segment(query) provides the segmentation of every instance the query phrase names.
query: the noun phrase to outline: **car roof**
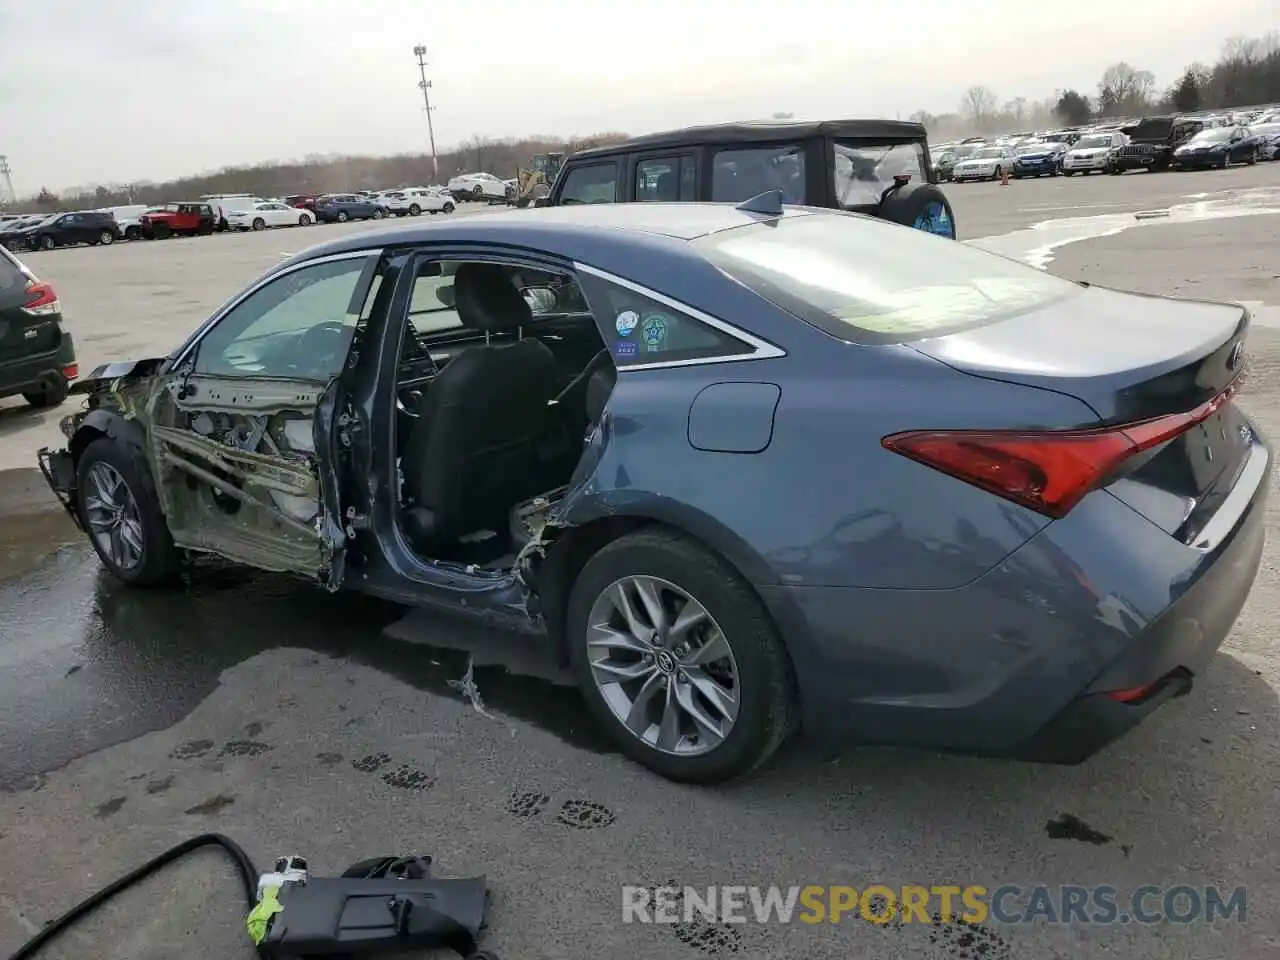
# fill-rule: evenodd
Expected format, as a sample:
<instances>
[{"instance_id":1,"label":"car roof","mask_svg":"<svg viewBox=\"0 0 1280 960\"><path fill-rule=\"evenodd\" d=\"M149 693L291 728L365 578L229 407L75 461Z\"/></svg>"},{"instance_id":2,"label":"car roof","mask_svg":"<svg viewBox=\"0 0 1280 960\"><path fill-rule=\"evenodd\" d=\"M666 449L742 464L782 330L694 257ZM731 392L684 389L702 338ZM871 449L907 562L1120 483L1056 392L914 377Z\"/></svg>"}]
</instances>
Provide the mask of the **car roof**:
<instances>
[{"instance_id":1,"label":"car roof","mask_svg":"<svg viewBox=\"0 0 1280 960\"><path fill-rule=\"evenodd\" d=\"M596 263L599 259L625 261L627 254L645 251L680 254L690 240L722 231L759 223L766 218L723 203L617 203L573 205L509 211L448 219L442 222L394 225L345 236L298 253L280 266L289 266L316 258L381 247L439 242L500 244L533 249L570 259ZM787 207L783 217L818 215L854 215L823 208Z\"/></svg>"},{"instance_id":2,"label":"car roof","mask_svg":"<svg viewBox=\"0 0 1280 960\"><path fill-rule=\"evenodd\" d=\"M767 121L726 123L691 127L643 135L613 145L591 148L573 153L567 160L670 146L736 144L803 139L816 136L877 139L926 139L924 126L914 122L871 119L822 121Z\"/></svg>"}]
</instances>

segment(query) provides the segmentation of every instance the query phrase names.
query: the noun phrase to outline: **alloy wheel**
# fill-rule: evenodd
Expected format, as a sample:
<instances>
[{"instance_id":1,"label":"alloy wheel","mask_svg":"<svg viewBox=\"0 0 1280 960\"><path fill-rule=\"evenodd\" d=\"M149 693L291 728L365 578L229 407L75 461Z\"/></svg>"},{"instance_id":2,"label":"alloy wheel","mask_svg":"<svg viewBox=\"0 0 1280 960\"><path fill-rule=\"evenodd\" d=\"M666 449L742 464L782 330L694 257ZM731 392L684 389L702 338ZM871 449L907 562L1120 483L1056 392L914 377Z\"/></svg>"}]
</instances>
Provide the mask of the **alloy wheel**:
<instances>
[{"instance_id":1,"label":"alloy wheel","mask_svg":"<svg viewBox=\"0 0 1280 960\"><path fill-rule=\"evenodd\" d=\"M135 497L120 473L109 463L100 460L90 465L87 475L88 485L84 501L84 507L90 534L103 554L122 570L130 570L138 566L142 559L144 540L139 508Z\"/></svg>"},{"instance_id":2,"label":"alloy wheel","mask_svg":"<svg viewBox=\"0 0 1280 960\"><path fill-rule=\"evenodd\" d=\"M740 690L738 666L724 633L705 607L685 590L665 580L647 576L628 576L614 582L601 593L590 609L586 638L591 675L606 705L633 736L662 753L686 757L702 755L716 749L729 735L739 714Z\"/></svg>"}]
</instances>

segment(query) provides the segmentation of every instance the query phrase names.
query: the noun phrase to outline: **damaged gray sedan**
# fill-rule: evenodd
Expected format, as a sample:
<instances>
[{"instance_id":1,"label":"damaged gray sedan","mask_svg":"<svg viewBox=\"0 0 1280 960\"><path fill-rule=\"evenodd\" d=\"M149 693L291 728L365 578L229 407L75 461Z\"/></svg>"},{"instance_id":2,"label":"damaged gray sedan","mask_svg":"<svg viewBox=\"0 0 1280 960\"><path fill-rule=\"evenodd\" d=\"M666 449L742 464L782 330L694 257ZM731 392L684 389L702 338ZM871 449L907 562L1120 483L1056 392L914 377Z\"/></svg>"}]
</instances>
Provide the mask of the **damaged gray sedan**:
<instances>
[{"instance_id":1,"label":"damaged gray sedan","mask_svg":"<svg viewBox=\"0 0 1280 960\"><path fill-rule=\"evenodd\" d=\"M1259 566L1270 451L1232 401L1249 317L1240 306L1139 297L1072 283L928 233L842 212L787 207L766 196L739 205L602 204L505 213L349 236L290 258L219 310L168 357L102 367L74 387L86 408L62 422L68 446L38 455L49 482L116 578L143 587L172 582L189 556L202 553L420 606L439 607L538 629L573 668L588 705L629 756L674 780L717 782L756 768L799 726L851 739L1069 762L1087 757L1191 684L1231 628Z\"/></svg>"}]
</instances>

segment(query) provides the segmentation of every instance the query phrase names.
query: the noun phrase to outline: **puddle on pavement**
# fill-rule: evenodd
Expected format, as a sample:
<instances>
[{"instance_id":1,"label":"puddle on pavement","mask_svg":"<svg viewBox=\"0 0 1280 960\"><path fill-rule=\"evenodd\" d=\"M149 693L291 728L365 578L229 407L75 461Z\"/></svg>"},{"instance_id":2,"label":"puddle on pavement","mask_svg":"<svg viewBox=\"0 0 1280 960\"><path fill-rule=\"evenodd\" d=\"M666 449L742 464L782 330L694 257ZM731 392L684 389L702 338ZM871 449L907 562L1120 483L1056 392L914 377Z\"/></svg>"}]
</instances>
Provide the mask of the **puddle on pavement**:
<instances>
[{"instance_id":1,"label":"puddle on pavement","mask_svg":"<svg viewBox=\"0 0 1280 960\"><path fill-rule=\"evenodd\" d=\"M330 594L297 580L220 566L204 566L193 572L184 588L156 591L127 588L106 575L84 542L56 552L41 568L0 584L0 609L5 610L4 644L0 644L0 702L5 703L6 735L0 742L0 789L18 788L36 774L80 756L178 722L216 687L221 672L266 650L288 645L351 660L395 677L424 692L468 703L456 684L474 658L473 678L487 712L533 724L574 745L597 753L613 750L574 688L549 679L558 673L552 658L529 648L543 644L540 635L516 635L459 617L414 611L405 641L383 632L406 617L403 607L356 594ZM504 649L514 651L510 659L531 664L528 676L495 661ZM480 716L477 723L499 722Z\"/></svg>"},{"instance_id":2,"label":"puddle on pavement","mask_svg":"<svg viewBox=\"0 0 1280 960\"><path fill-rule=\"evenodd\" d=\"M1049 219L1028 228L997 236L978 238L966 242L984 249L1025 262L1040 269L1048 267L1057 249L1068 244L1115 235L1128 230L1162 224L1183 224L1218 219L1280 214L1280 189L1259 188L1210 194L1191 194L1183 198L1186 202L1149 210Z\"/></svg>"}]
</instances>

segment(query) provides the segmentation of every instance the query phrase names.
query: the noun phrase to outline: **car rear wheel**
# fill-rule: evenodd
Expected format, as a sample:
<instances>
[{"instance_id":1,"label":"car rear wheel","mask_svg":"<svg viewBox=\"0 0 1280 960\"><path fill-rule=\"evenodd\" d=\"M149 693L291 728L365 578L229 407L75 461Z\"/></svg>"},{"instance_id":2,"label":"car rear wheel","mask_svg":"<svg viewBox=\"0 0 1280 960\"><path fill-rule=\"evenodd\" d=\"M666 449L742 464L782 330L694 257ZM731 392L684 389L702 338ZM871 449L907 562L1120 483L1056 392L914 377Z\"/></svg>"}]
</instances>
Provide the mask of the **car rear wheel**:
<instances>
[{"instance_id":1,"label":"car rear wheel","mask_svg":"<svg viewBox=\"0 0 1280 960\"><path fill-rule=\"evenodd\" d=\"M57 245L56 239L49 235L44 235L39 238L38 244L42 250L53 250Z\"/></svg>"},{"instance_id":2,"label":"car rear wheel","mask_svg":"<svg viewBox=\"0 0 1280 960\"><path fill-rule=\"evenodd\" d=\"M447 214L454 212L456 206L451 202L447 202L442 206L442 211Z\"/></svg>"},{"instance_id":3,"label":"car rear wheel","mask_svg":"<svg viewBox=\"0 0 1280 960\"><path fill-rule=\"evenodd\" d=\"M252 229L255 231L265 230L266 226L264 218L255 218L252 223Z\"/></svg>"},{"instance_id":4,"label":"car rear wheel","mask_svg":"<svg viewBox=\"0 0 1280 960\"><path fill-rule=\"evenodd\" d=\"M577 679L589 706L627 756L665 777L682 782L715 783L746 774L766 762L797 726L795 686L789 658L768 613L752 588L723 560L677 532L650 529L629 534L608 545L587 561L570 595L567 623L571 658Z\"/></svg>"},{"instance_id":5,"label":"car rear wheel","mask_svg":"<svg viewBox=\"0 0 1280 960\"><path fill-rule=\"evenodd\" d=\"M375 209L372 214L372 219L379 220L383 218L384 214L381 209Z\"/></svg>"},{"instance_id":6,"label":"car rear wheel","mask_svg":"<svg viewBox=\"0 0 1280 960\"><path fill-rule=\"evenodd\" d=\"M65 378L58 376L56 380L49 382L42 390L34 392L24 392L23 397L26 402L33 407L42 409L59 405L65 401L68 395L69 385Z\"/></svg>"},{"instance_id":7,"label":"car rear wheel","mask_svg":"<svg viewBox=\"0 0 1280 960\"><path fill-rule=\"evenodd\" d=\"M142 237L142 233L140 228L136 226L128 226L125 231L125 239L132 241L136 241Z\"/></svg>"},{"instance_id":8,"label":"car rear wheel","mask_svg":"<svg viewBox=\"0 0 1280 960\"><path fill-rule=\"evenodd\" d=\"M349 217L346 211L339 211L335 217L336 221L340 223L344 223L348 221Z\"/></svg>"},{"instance_id":9,"label":"car rear wheel","mask_svg":"<svg viewBox=\"0 0 1280 960\"><path fill-rule=\"evenodd\" d=\"M473 187L472 192L473 197L478 200L482 197L483 193L483 189L481 185L478 184Z\"/></svg>"},{"instance_id":10,"label":"car rear wheel","mask_svg":"<svg viewBox=\"0 0 1280 960\"><path fill-rule=\"evenodd\" d=\"M102 437L89 444L82 453L77 468L77 507L81 521L100 560L115 577L131 585L152 586L171 581L180 571L181 557L170 536L149 471L141 454L136 448Z\"/></svg>"},{"instance_id":11,"label":"car rear wheel","mask_svg":"<svg viewBox=\"0 0 1280 960\"><path fill-rule=\"evenodd\" d=\"M98 237L98 242L103 245L109 245L113 243L115 239L115 234L108 230L102 230Z\"/></svg>"},{"instance_id":12,"label":"car rear wheel","mask_svg":"<svg viewBox=\"0 0 1280 960\"><path fill-rule=\"evenodd\" d=\"M312 219L309 215L304 213L305 214L300 215L298 222L299 226L304 227L308 226L312 223Z\"/></svg>"},{"instance_id":13,"label":"car rear wheel","mask_svg":"<svg viewBox=\"0 0 1280 960\"><path fill-rule=\"evenodd\" d=\"M415 217L421 215L421 207L415 203L410 205L408 212L410 215Z\"/></svg>"}]
</instances>

